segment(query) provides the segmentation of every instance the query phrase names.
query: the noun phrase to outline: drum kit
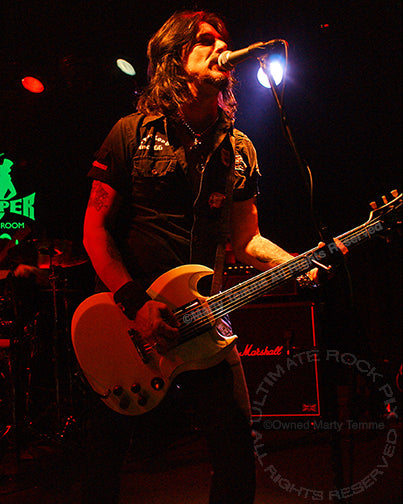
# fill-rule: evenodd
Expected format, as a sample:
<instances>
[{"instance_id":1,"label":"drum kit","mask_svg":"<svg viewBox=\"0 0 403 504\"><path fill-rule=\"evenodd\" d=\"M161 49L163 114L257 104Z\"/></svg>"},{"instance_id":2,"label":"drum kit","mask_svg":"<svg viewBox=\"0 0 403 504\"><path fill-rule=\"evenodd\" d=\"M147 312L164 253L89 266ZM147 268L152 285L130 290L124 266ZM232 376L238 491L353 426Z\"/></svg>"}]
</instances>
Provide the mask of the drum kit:
<instances>
[{"instance_id":1,"label":"drum kit","mask_svg":"<svg viewBox=\"0 0 403 504\"><path fill-rule=\"evenodd\" d=\"M77 376L70 335L70 320L75 308L89 293L93 273L84 251L68 240L56 239L27 240L16 245L0 247L0 450L10 441L18 449L30 435L61 436L73 414L73 407L76 402L74 382Z\"/></svg>"}]
</instances>

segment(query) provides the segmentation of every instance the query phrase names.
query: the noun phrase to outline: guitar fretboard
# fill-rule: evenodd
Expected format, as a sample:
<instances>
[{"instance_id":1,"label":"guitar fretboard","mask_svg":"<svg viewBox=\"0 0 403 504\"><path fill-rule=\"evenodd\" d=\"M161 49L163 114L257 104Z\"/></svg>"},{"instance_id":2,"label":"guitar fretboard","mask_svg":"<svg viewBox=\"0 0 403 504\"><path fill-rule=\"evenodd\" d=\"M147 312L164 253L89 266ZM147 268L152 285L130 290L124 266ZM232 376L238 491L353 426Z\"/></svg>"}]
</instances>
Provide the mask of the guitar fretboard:
<instances>
[{"instance_id":1,"label":"guitar fretboard","mask_svg":"<svg viewBox=\"0 0 403 504\"><path fill-rule=\"evenodd\" d=\"M335 254L340 252L335 242L331 243L322 247L318 246L284 263L259 274L225 291L212 296L206 302L201 304L196 301L184 310L180 310L179 321L183 340L187 340L204 331L207 327L211 327L214 321L235 310L257 299L266 293L276 288L285 282L302 274L316 267L318 262L320 263ZM351 230L337 237L348 248L369 240L384 230L384 222L379 219L374 219Z\"/></svg>"}]
</instances>

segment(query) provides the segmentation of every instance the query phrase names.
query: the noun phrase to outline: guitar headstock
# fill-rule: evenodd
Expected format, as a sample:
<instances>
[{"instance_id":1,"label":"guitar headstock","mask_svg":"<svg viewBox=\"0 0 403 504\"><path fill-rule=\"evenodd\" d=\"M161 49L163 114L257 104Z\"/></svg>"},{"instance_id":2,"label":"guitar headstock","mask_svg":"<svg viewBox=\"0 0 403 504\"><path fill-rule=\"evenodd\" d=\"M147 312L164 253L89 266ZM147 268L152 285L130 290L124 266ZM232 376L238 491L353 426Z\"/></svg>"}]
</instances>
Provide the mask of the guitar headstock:
<instances>
[{"instance_id":1,"label":"guitar headstock","mask_svg":"<svg viewBox=\"0 0 403 504\"><path fill-rule=\"evenodd\" d=\"M401 210L403 197L401 192L400 195L397 190L392 190L391 193L392 198L390 202L386 196L382 196L383 205L378 207L377 203L374 201L370 203L372 209L367 224L374 222L381 223L383 227L382 231L385 232L390 231L394 228L401 226L402 220Z\"/></svg>"}]
</instances>

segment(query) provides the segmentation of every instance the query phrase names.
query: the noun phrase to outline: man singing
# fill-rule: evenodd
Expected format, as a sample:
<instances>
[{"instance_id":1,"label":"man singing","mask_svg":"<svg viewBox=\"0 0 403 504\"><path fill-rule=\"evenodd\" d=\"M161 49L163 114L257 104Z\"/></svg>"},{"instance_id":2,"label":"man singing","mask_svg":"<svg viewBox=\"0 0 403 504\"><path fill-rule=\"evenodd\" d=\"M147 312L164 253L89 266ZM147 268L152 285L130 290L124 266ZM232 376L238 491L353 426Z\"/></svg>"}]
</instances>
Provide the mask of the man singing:
<instances>
[{"instance_id":1,"label":"man singing","mask_svg":"<svg viewBox=\"0 0 403 504\"><path fill-rule=\"evenodd\" d=\"M145 291L157 277L175 267L189 263L202 264L212 268L218 264L223 245L229 238L237 260L263 271L291 259L291 255L260 235L256 202L258 168L255 150L250 140L233 126L236 103L232 90L233 80L231 73L218 65L219 54L228 49L229 37L223 21L216 14L186 11L174 14L151 39L148 46L149 74L150 81L140 98L137 112L118 120L98 151L90 173L93 183L84 223L84 243L99 280L99 289L112 291L115 301L141 332L144 339L164 353L173 348L179 336L178 323L167 306L148 297ZM88 459L84 490L84 503L117 503L119 498L119 473L131 438L135 450L137 437L142 435L141 425L150 422L164 423L170 415L191 416L207 441L213 471L209 504L253 504L255 491L255 466L250 423L249 401L239 357L235 348L222 361L204 369L193 370L180 374L162 402L151 411L139 416L122 415L111 410L99 400L89 416L86 448ZM223 321L226 331L230 326Z\"/></svg>"}]
</instances>

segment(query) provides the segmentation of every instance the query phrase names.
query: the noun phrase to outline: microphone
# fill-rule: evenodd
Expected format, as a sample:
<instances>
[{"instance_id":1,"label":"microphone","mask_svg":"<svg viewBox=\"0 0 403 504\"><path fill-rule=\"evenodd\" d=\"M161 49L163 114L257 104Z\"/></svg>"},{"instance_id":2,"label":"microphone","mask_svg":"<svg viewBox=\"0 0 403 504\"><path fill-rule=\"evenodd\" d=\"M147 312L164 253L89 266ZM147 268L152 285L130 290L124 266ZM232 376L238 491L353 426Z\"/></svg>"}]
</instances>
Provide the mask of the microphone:
<instances>
[{"instance_id":1,"label":"microphone","mask_svg":"<svg viewBox=\"0 0 403 504\"><path fill-rule=\"evenodd\" d=\"M221 69L228 70L232 70L234 66L252 57L258 57L265 54L268 48L278 43L284 43L284 41L280 39L276 39L266 42L258 42L251 45L246 48L234 51L225 51L219 55L218 60L218 65Z\"/></svg>"}]
</instances>

